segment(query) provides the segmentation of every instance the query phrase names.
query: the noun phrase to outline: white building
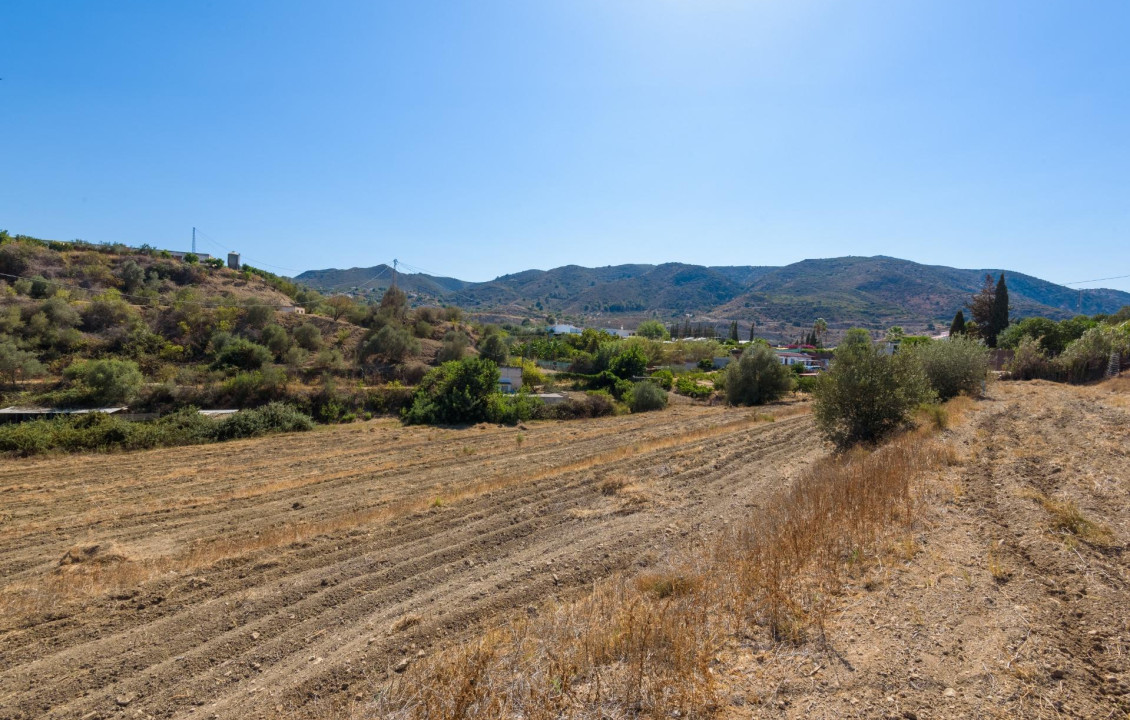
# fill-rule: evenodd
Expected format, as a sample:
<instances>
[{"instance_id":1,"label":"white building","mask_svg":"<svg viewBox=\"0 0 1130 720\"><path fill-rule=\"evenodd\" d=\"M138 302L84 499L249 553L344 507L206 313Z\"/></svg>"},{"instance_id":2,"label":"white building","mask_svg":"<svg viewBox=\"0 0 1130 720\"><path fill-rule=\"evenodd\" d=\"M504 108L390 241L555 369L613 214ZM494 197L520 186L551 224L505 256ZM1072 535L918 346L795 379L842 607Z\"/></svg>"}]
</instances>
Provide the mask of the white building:
<instances>
[{"instance_id":1,"label":"white building","mask_svg":"<svg viewBox=\"0 0 1130 720\"><path fill-rule=\"evenodd\" d=\"M507 394L518 392L522 386L522 368L518 367L513 367L505 366L499 368L500 373L499 386L500 392Z\"/></svg>"}]
</instances>

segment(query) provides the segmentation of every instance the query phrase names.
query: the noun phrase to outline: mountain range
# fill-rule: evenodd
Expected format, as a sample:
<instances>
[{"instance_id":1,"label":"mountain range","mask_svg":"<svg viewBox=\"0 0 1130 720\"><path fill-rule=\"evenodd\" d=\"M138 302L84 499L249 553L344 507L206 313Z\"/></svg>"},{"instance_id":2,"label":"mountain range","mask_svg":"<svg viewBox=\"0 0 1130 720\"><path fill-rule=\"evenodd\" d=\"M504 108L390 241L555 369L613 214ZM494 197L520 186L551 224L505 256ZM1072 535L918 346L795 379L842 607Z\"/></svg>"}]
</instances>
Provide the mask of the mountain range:
<instances>
[{"instance_id":1,"label":"mountain range","mask_svg":"<svg viewBox=\"0 0 1130 720\"><path fill-rule=\"evenodd\" d=\"M997 278L1003 269L962 269L922 264L886 256L808 259L785 266L702 266L677 263L621 265L593 268L572 265L546 270L528 270L479 283L422 274L397 274L397 284L418 303L450 303L492 320L546 317L595 324L628 326L645 318L657 318L667 323L687 321L726 324L736 319L744 328L751 322L785 337L810 326L816 318L824 318L832 328L859 326L880 329L898 324L913 332L946 327L958 309L967 308L972 295L981 288L987 273ZM1078 314L1112 313L1130 303L1130 293L1108 289L1075 289L1004 269L1013 317L1040 315L1058 320ZM318 290L379 297L392 282L392 268L384 265L368 268L313 270L298 275L295 280Z\"/></svg>"}]
</instances>

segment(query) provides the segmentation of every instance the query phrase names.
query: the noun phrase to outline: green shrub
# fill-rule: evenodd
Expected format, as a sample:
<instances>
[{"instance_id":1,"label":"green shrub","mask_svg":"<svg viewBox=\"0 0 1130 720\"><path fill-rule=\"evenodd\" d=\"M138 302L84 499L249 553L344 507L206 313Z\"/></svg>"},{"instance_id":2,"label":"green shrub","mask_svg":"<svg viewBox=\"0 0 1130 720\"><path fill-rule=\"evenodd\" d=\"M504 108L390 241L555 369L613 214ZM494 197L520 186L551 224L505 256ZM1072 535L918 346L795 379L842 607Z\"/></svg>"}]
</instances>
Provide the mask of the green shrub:
<instances>
[{"instance_id":1,"label":"green shrub","mask_svg":"<svg viewBox=\"0 0 1130 720\"><path fill-rule=\"evenodd\" d=\"M320 330L313 323L306 322L295 328L292 334L295 341L300 347L308 351L316 351L322 348L323 342Z\"/></svg>"},{"instance_id":2,"label":"green shrub","mask_svg":"<svg viewBox=\"0 0 1130 720\"><path fill-rule=\"evenodd\" d=\"M215 398L216 402L236 407L249 407L280 399L286 395L287 374L276 366L265 369L239 373L226 380L221 387L219 396Z\"/></svg>"},{"instance_id":3,"label":"green shrub","mask_svg":"<svg viewBox=\"0 0 1130 720\"><path fill-rule=\"evenodd\" d=\"M1101 378L1106 370L1112 353L1117 352L1123 357L1130 355L1130 322L1116 326L1099 325L1086 330L1078 339L1070 343L1061 355L1053 360L1053 365L1069 382L1080 383Z\"/></svg>"},{"instance_id":4,"label":"green shrub","mask_svg":"<svg viewBox=\"0 0 1130 720\"><path fill-rule=\"evenodd\" d=\"M447 362L427 373L414 394L412 406L402 413L403 421L409 424L456 424L480 422L488 419L489 398L496 393L500 375L496 363L476 357Z\"/></svg>"},{"instance_id":5,"label":"green shrub","mask_svg":"<svg viewBox=\"0 0 1130 720\"><path fill-rule=\"evenodd\" d=\"M754 344L745 350L739 359L730 363L725 372L725 390L728 403L732 405L758 405L777 400L791 390L794 382L792 374L788 367L782 364L773 350L761 344Z\"/></svg>"},{"instance_id":6,"label":"green shrub","mask_svg":"<svg viewBox=\"0 0 1130 720\"><path fill-rule=\"evenodd\" d=\"M506 395L495 393L488 398L487 419L491 422L513 425L537 417L543 404L540 399L525 393Z\"/></svg>"},{"instance_id":7,"label":"green shrub","mask_svg":"<svg viewBox=\"0 0 1130 720\"><path fill-rule=\"evenodd\" d=\"M0 453L22 456L29 456L54 451L76 452L142 449L196 444L282 432L309 430L313 427L312 419L289 406L275 403L256 410L244 411L217 421L203 416L194 408L187 407L152 422L131 422L114 416L96 412L52 419L0 425Z\"/></svg>"},{"instance_id":8,"label":"green shrub","mask_svg":"<svg viewBox=\"0 0 1130 720\"><path fill-rule=\"evenodd\" d=\"M661 340L670 339L670 334L666 327L660 322L656 320L649 320L642 322L637 328L636 335L650 339Z\"/></svg>"},{"instance_id":9,"label":"green shrub","mask_svg":"<svg viewBox=\"0 0 1130 720\"><path fill-rule=\"evenodd\" d=\"M478 349L481 357L494 362L499 365L504 365L508 358L509 353L504 338L496 333L488 335L480 344Z\"/></svg>"},{"instance_id":10,"label":"green shrub","mask_svg":"<svg viewBox=\"0 0 1130 720\"><path fill-rule=\"evenodd\" d=\"M612 358L609 364L609 369L613 375L625 380L630 380L635 377L643 375L647 366L647 358L642 348L636 344L626 348Z\"/></svg>"},{"instance_id":11,"label":"green shrub","mask_svg":"<svg viewBox=\"0 0 1130 720\"><path fill-rule=\"evenodd\" d=\"M445 334L443 344L436 358L437 362L444 363L463 359L470 341L465 334L459 331L453 330Z\"/></svg>"},{"instance_id":12,"label":"green shrub","mask_svg":"<svg viewBox=\"0 0 1130 720\"><path fill-rule=\"evenodd\" d=\"M980 395L982 384L985 380L989 370L988 349L977 341L964 336L958 336L947 339L920 344L909 350L899 350L913 353L920 363L931 386L941 401L947 400L963 393L973 396Z\"/></svg>"},{"instance_id":13,"label":"green shrub","mask_svg":"<svg viewBox=\"0 0 1130 720\"><path fill-rule=\"evenodd\" d=\"M1050 377L1052 373L1051 365L1038 339L1031 337L1021 337L1015 348L1013 357L1005 368L1011 379L1022 380L1027 380Z\"/></svg>"},{"instance_id":14,"label":"green shrub","mask_svg":"<svg viewBox=\"0 0 1130 720\"><path fill-rule=\"evenodd\" d=\"M532 387L544 384L547 381L545 376L533 361L529 360L522 360L520 364L522 371L522 385Z\"/></svg>"},{"instance_id":15,"label":"green shrub","mask_svg":"<svg viewBox=\"0 0 1130 720\"><path fill-rule=\"evenodd\" d=\"M275 402L257 409L242 411L225 417L217 422L213 435L218 440L227 440L253 437L278 432L308 431L314 427L313 419L289 405Z\"/></svg>"},{"instance_id":16,"label":"green shrub","mask_svg":"<svg viewBox=\"0 0 1130 720\"><path fill-rule=\"evenodd\" d=\"M643 381L634 384L625 399L632 413L646 412L666 408L668 401L668 395L666 391L654 382L648 381Z\"/></svg>"},{"instance_id":17,"label":"green shrub","mask_svg":"<svg viewBox=\"0 0 1130 720\"><path fill-rule=\"evenodd\" d=\"M269 324L262 328L260 336L260 342L279 358L290 348L291 340L285 329L277 324Z\"/></svg>"},{"instance_id":18,"label":"green shrub","mask_svg":"<svg viewBox=\"0 0 1130 720\"><path fill-rule=\"evenodd\" d=\"M213 366L219 368L231 367L246 370L257 370L273 361L273 355L269 349L263 346L242 338L235 338L224 343Z\"/></svg>"},{"instance_id":19,"label":"green shrub","mask_svg":"<svg viewBox=\"0 0 1130 720\"><path fill-rule=\"evenodd\" d=\"M663 389L670 391L674 385L674 376L671 370L667 369L662 369L652 373L651 376Z\"/></svg>"},{"instance_id":20,"label":"green shrub","mask_svg":"<svg viewBox=\"0 0 1130 720\"><path fill-rule=\"evenodd\" d=\"M827 439L841 450L860 443L876 443L897 430L910 426L911 413L918 405L934 400L934 394L915 353L900 353L892 356L883 354L868 340L840 346L830 370L819 377L815 390L814 416L817 425Z\"/></svg>"},{"instance_id":21,"label":"green shrub","mask_svg":"<svg viewBox=\"0 0 1130 720\"><path fill-rule=\"evenodd\" d=\"M697 379L703 376L699 375L682 375L677 378L675 382L675 390L678 394L697 399L703 399L709 397L713 392L713 387L700 384Z\"/></svg>"},{"instance_id":22,"label":"green shrub","mask_svg":"<svg viewBox=\"0 0 1130 720\"><path fill-rule=\"evenodd\" d=\"M0 377L11 385L23 378L36 377L42 375L45 369L33 353L19 348L9 339L0 340Z\"/></svg>"},{"instance_id":23,"label":"green shrub","mask_svg":"<svg viewBox=\"0 0 1130 720\"><path fill-rule=\"evenodd\" d=\"M362 361L372 356L376 356L386 363L394 364L399 363L409 356L419 354L421 345L418 340L410 334L408 330L388 323L363 344L361 351Z\"/></svg>"},{"instance_id":24,"label":"green shrub","mask_svg":"<svg viewBox=\"0 0 1130 720\"><path fill-rule=\"evenodd\" d=\"M70 384L69 393L73 401L80 404L101 405L127 404L136 397L143 381L143 377L136 363L129 360L106 359L102 360L81 360L74 363L64 371L64 378Z\"/></svg>"}]
</instances>

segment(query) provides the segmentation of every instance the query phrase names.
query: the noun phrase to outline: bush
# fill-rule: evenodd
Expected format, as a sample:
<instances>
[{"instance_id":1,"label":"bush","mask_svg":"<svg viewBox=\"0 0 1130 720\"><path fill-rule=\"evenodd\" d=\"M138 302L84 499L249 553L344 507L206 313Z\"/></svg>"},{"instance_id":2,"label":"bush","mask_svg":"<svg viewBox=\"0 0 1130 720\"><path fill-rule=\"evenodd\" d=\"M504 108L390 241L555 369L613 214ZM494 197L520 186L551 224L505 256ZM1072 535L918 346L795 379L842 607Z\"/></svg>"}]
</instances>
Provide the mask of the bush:
<instances>
[{"instance_id":1,"label":"bush","mask_svg":"<svg viewBox=\"0 0 1130 720\"><path fill-rule=\"evenodd\" d=\"M651 377L664 389L670 391L674 385L674 376L671 370L667 369L663 369L652 373Z\"/></svg>"},{"instance_id":2,"label":"bush","mask_svg":"<svg viewBox=\"0 0 1130 720\"><path fill-rule=\"evenodd\" d=\"M488 398L487 418L491 422L513 425L534 418L541 411L542 403L540 399L525 393L506 395L495 393Z\"/></svg>"},{"instance_id":3,"label":"bush","mask_svg":"<svg viewBox=\"0 0 1130 720\"><path fill-rule=\"evenodd\" d=\"M1022 337L1016 346L1013 357L1005 368L1008 372L1011 379L1026 380L1049 377L1051 373L1051 367L1048 359L1042 348L1039 340L1032 337Z\"/></svg>"},{"instance_id":4,"label":"bush","mask_svg":"<svg viewBox=\"0 0 1130 720\"><path fill-rule=\"evenodd\" d=\"M637 345L632 345L613 357L608 368L615 376L625 380L630 380L635 377L643 375L647 365L647 358L642 348Z\"/></svg>"},{"instance_id":5,"label":"bush","mask_svg":"<svg viewBox=\"0 0 1130 720\"><path fill-rule=\"evenodd\" d=\"M665 340L670 339L670 333L663 324L656 320L648 320L643 322L637 327L636 335L650 339Z\"/></svg>"},{"instance_id":6,"label":"bush","mask_svg":"<svg viewBox=\"0 0 1130 720\"><path fill-rule=\"evenodd\" d=\"M988 349L977 341L963 336L918 345L909 351L914 354L920 363L931 386L940 400L947 400L963 393L973 396L979 396L989 368Z\"/></svg>"},{"instance_id":7,"label":"bush","mask_svg":"<svg viewBox=\"0 0 1130 720\"><path fill-rule=\"evenodd\" d=\"M306 322L295 328L292 334L296 343L302 348L308 351L316 351L322 348L323 343L320 330L313 323Z\"/></svg>"},{"instance_id":8,"label":"bush","mask_svg":"<svg viewBox=\"0 0 1130 720\"><path fill-rule=\"evenodd\" d=\"M442 346L436 357L437 362L443 363L462 360L469 345L469 341L466 335L462 332L453 330L446 333Z\"/></svg>"},{"instance_id":9,"label":"bush","mask_svg":"<svg viewBox=\"0 0 1130 720\"><path fill-rule=\"evenodd\" d=\"M523 386L533 387L534 386L543 385L546 381L545 375L540 371L535 362L528 360L522 360L520 364L522 371L522 380Z\"/></svg>"},{"instance_id":10,"label":"bush","mask_svg":"<svg viewBox=\"0 0 1130 720\"><path fill-rule=\"evenodd\" d=\"M678 377L675 383L675 390L678 394L697 399L703 399L708 397L712 394L714 390L712 386L702 385L697 381L702 375L683 375Z\"/></svg>"},{"instance_id":11,"label":"bush","mask_svg":"<svg viewBox=\"0 0 1130 720\"><path fill-rule=\"evenodd\" d=\"M790 369L781 363L773 350L761 344L755 344L745 350L738 360L729 364L725 373L725 390L728 403L732 405L758 405L777 400L792 389L794 380Z\"/></svg>"},{"instance_id":12,"label":"bush","mask_svg":"<svg viewBox=\"0 0 1130 720\"><path fill-rule=\"evenodd\" d=\"M280 399L286 395L287 378L284 371L276 367L239 373L225 381L221 387L219 395L214 399L219 403L230 405L236 407L249 407Z\"/></svg>"},{"instance_id":13,"label":"bush","mask_svg":"<svg viewBox=\"0 0 1130 720\"><path fill-rule=\"evenodd\" d=\"M291 340L285 329L279 325L275 324L269 324L262 328L260 336L260 342L279 358L290 348Z\"/></svg>"},{"instance_id":14,"label":"bush","mask_svg":"<svg viewBox=\"0 0 1130 720\"><path fill-rule=\"evenodd\" d=\"M263 329L275 320L275 309L268 305L260 303L253 303L248 305L244 319L246 326L257 329Z\"/></svg>"},{"instance_id":15,"label":"bush","mask_svg":"<svg viewBox=\"0 0 1130 720\"><path fill-rule=\"evenodd\" d=\"M77 403L95 405L127 404L136 397L143 381L142 375L136 363L128 360L106 359L104 360L81 360L74 363L64 371L64 378L70 385L69 397Z\"/></svg>"},{"instance_id":16,"label":"bush","mask_svg":"<svg viewBox=\"0 0 1130 720\"><path fill-rule=\"evenodd\" d=\"M634 384L631 390L627 393L626 402L633 413L645 412L664 409L668 402L668 395L666 391L651 381L643 381Z\"/></svg>"},{"instance_id":17,"label":"bush","mask_svg":"<svg viewBox=\"0 0 1130 720\"><path fill-rule=\"evenodd\" d=\"M10 339L5 339L0 342L0 378L11 384L15 384L20 378L36 377L43 374L44 368L33 353L20 349Z\"/></svg>"},{"instance_id":18,"label":"bush","mask_svg":"<svg viewBox=\"0 0 1130 720\"><path fill-rule=\"evenodd\" d=\"M129 450L197 444L281 432L305 431L313 427L312 419L291 407L275 403L258 410L244 411L217 421L203 416L192 406L151 422L130 422L114 416L96 412L76 416L0 425L0 453L27 456L58 450L67 452Z\"/></svg>"},{"instance_id":19,"label":"bush","mask_svg":"<svg viewBox=\"0 0 1130 720\"><path fill-rule=\"evenodd\" d=\"M243 338L234 338L223 344L213 367L221 368L230 367L245 370L256 370L270 363L273 358L272 352L267 348Z\"/></svg>"},{"instance_id":20,"label":"bush","mask_svg":"<svg viewBox=\"0 0 1130 720\"><path fill-rule=\"evenodd\" d=\"M1118 326L1100 325L1086 330L1078 339L1070 343L1061 355L1054 360L1053 366L1066 377L1069 382L1080 383L1101 378L1106 370L1112 353L1116 352L1125 357L1130 354L1130 323L1124 323Z\"/></svg>"},{"instance_id":21,"label":"bush","mask_svg":"<svg viewBox=\"0 0 1130 720\"><path fill-rule=\"evenodd\" d=\"M540 416L551 419L559 419L563 420L602 417L615 414L615 400L606 392L600 391L588 392L583 398L570 398L563 402L552 406L548 405L543 407Z\"/></svg>"},{"instance_id":22,"label":"bush","mask_svg":"<svg viewBox=\"0 0 1130 720\"><path fill-rule=\"evenodd\" d=\"M881 354L869 341L840 345L830 371L819 377L815 390L814 416L817 425L827 439L842 450L856 444L877 442L898 430L909 426L913 410L921 404L933 400L933 393L916 356L912 353L902 353L891 356Z\"/></svg>"},{"instance_id":23,"label":"bush","mask_svg":"<svg viewBox=\"0 0 1130 720\"><path fill-rule=\"evenodd\" d=\"M509 353L505 341L501 335L494 333L487 336L479 345L479 351L480 357L494 362L499 365L504 365L508 358Z\"/></svg>"},{"instance_id":24,"label":"bush","mask_svg":"<svg viewBox=\"0 0 1130 720\"><path fill-rule=\"evenodd\" d=\"M451 424L472 423L488 420L489 398L496 393L500 374L495 363L479 358L465 358L461 360L447 362L427 374L414 394L412 406L401 415L405 423L412 424Z\"/></svg>"},{"instance_id":25,"label":"bush","mask_svg":"<svg viewBox=\"0 0 1130 720\"><path fill-rule=\"evenodd\" d=\"M362 346L361 353L362 361L372 356L376 356L386 363L394 364L399 363L409 356L419 354L421 345L418 340L410 334L408 330L402 327L389 324L383 327Z\"/></svg>"},{"instance_id":26,"label":"bush","mask_svg":"<svg viewBox=\"0 0 1130 720\"><path fill-rule=\"evenodd\" d=\"M271 433L305 431L313 429L314 425L313 420L290 405L275 402L254 410L247 410L227 416L218 422L213 434L216 440L227 440L254 437Z\"/></svg>"}]
</instances>

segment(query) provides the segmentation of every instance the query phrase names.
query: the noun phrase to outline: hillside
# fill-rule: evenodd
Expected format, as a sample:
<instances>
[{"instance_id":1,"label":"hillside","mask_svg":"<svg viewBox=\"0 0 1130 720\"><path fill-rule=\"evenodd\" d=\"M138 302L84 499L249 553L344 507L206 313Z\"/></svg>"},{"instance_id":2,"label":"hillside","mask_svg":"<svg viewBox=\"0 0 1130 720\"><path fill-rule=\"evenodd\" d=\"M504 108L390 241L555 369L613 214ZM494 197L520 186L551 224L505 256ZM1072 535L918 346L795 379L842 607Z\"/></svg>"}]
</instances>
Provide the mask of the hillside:
<instances>
[{"instance_id":1,"label":"hillside","mask_svg":"<svg viewBox=\"0 0 1130 720\"><path fill-rule=\"evenodd\" d=\"M404 306L379 307L324 297L315 291L254 268L229 269L220 262L178 257L158 249L42 240L0 231L0 406L76 408L128 406L135 413L168 413L181 408L250 408L285 400L325 423L350 418L364 411L396 412L407 391L395 387L390 395L359 388L358 379L374 386L393 377L406 382L420 378L426 363L434 363L448 332L454 331L467 345L475 331L458 323L458 311L423 307L409 313ZM390 324L412 328L399 334L404 344L391 362L389 347L365 345L380 328Z\"/></svg>"},{"instance_id":2,"label":"hillside","mask_svg":"<svg viewBox=\"0 0 1130 720\"><path fill-rule=\"evenodd\" d=\"M585 321L630 322L653 316L668 321L689 316L722 324L736 319L746 328L749 321L786 336L822 317L835 329L856 325L881 328L900 323L913 331L947 324L981 286L986 273L998 276L1001 269L964 269L920 264L886 256L804 260L784 267L744 266L706 267L676 263L589 268L573 265L547 270L529 270L478 284L422 275L401 275L401 286L427 300L454 302L480 313L498 312L535 317L551 314L574 317ZM1005 269L1014 317L1041 315L1058 320L1078 314L1112 313L1130 303L1130 293L1106 289L1076 290ZM363 278L379 277L371 287L382 288L388 275L378 268L308 271L294 279L322 291L340 290Z\"/></svg>"}]
</instances>

